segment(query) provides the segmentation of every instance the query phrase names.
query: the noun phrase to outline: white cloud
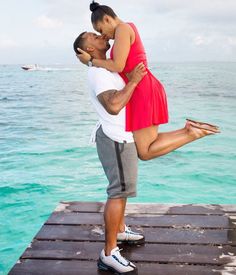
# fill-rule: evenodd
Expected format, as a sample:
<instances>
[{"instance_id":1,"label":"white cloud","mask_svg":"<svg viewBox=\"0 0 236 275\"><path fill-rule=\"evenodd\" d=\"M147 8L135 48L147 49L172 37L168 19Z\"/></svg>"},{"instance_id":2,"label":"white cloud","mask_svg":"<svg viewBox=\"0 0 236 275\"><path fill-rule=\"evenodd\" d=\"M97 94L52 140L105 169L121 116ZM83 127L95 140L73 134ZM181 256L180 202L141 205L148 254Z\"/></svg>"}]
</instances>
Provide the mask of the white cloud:
<instances>
[{"instance_id":1,"label":"white cloud","mask_svg":"<svg viewBox=\"0 0 236 275\"><path fill-rule=\"evenodd\" d=\"M234 36L229 36L222 34L213 34L211 35L207 34L209 35L198 35L194 37L193 36L192 42L193 40L194 45L199 46L207 46L225 48L232 47L236 46L236 37Z\"/></svg>"},{"instance_id":2,"label":"white cloud","mask_svg":"<svg viewBox=\"0 0 236 275\"><path fill-rule=\"evenodd\" d=\"M207 45L211 44L213 40L212 37L205 37L201 35L197 35L199 36L194 37L193 41L196 46L200 46Z\"/></svg>"},{"instance_id":3,"label":"white cloud","mask_svg":"<svg viewBox=\"0 0 236 275\"><path fill-rule=\"evenodd\" d=\"M134 22L138 29L142 39L150 61L185 61L194 60L198 61L213 60L236 60L236 0L164 0L121 0L117 1L107 0L100 0L101 3L112 7L119 17L126 22ZM18 45L11 38L18 42L20 47L23 46L36 51L43 59L41 50L44 49L44 57L51 47L62 54L58 54L58 59L68 60L68 62L75 62L72 49L72 44L76 36L84 30L93 31L90 17L91 13L89 9L90 0L37 0L39 6L35 7L34 1L26 0L29 3L26 9L21 11L26 13L19 19L16 25L11 19L8 24L4 24L7 19L2 18L2 33L6 33L8 36L0 36L0 47L5 47L8 54L12 59L11 50L7 49ZM6 57L2 50L0 53L0 58ZM17 16L20 12L15 7ZM10 6L6 0L6 6ZM51 59L51 53L47 58Z\"/></svg>"},{"instance_id":4,"label":"white cloud","mask_svg":"<svg viewBox=\"0 0 236 275\"><path fill-rule=\"evenodd\" d=\"M236 36L234 37L228 37L228 39L227 40L229 45L232 46L236 46Z\"/></svg>"},{"instance_id":5,"label":"white cloud","mask_svg":"<svg viewBox=\"0 0 236 275\"><path fill-rule=\"evenodd\" d=\"M1 49L8 48L14 48L19 46L19 44L15 41L11 39L5 38L0 38L0 47Z\"/></svg>"},{"instance_id":6,"label":"white cloud","mask_svg":"<svg viewBox=\"0 0 236 275\"><path fill-rule=\"evenodd\" d=\"M35 21L38 26L45 29L55 29L60 28L63 24L63 22L57 19L53 18L51 18L45 15L42 15L38 17Z\"/></svg>"}]
</instances>

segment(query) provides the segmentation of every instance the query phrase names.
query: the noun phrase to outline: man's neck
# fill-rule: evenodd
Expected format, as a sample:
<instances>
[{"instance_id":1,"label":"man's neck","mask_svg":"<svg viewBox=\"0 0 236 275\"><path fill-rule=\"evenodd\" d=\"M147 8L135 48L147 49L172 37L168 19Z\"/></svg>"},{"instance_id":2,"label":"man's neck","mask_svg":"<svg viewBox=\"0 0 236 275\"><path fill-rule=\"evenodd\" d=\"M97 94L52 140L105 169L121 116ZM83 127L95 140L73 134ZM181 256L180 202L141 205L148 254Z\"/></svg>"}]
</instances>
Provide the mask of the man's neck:
<instances>
[{"instance_id":1,"label":"man's neck","mask_svg":"<svg viewBox=\"0 0 236 275\"><path fill-rule=\"evenodd\" d=\"M106 52L102 52L98 51L97 52L93 54L93 58L96 59L101 59L106 60Z\"/></svg>"}]
</instances>

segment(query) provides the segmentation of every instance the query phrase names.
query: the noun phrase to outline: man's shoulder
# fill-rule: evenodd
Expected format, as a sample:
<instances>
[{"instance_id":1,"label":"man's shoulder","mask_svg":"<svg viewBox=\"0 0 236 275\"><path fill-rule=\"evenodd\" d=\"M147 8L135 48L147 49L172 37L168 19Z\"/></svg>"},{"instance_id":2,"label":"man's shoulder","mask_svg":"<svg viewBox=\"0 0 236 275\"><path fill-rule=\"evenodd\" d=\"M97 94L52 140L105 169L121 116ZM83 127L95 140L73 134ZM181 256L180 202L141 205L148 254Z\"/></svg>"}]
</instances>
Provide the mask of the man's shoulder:
<instances>
[{"instance_id":1,"label":"man's shoulder","mask_svg":"<svg viewBox=\"0 0 236 275\"><path fill-rule=\"evenodd\" d=\"M96 95L100 94L102 92L110 90L117 90L123 88L123 80L118 73L111 72L103 68L91 67L90 67L88 71L88 80L90 88L95 91Z\"/></svg>"},{"instance_id":2,"label":"man's shoulder","mask_svg":"<svg viewBox=\"0 0 236 275\"><path fill-rule=\"evenodd\" d=\"M107 74L105 75L109 74L109 75L113 73L111 72L106 69L99 67L89 67L88 74L90 75L94 75L92 76L97 75L98 75Z\"/></svg>"},{"instance_id":3,"label":"man's shoulder","mask_svg":"<svg viewBox=\"0 0 236 275\"><path fill-rule=\"evenodd\" d=\"M105 77L111 78L115 78L113 77L118 78L116 77L121 78L121 76L116 72L112 72L104 68L98 67L89 67L88 74L89 77L102 77L107 78Z\"/></svg>"}]
</instances>

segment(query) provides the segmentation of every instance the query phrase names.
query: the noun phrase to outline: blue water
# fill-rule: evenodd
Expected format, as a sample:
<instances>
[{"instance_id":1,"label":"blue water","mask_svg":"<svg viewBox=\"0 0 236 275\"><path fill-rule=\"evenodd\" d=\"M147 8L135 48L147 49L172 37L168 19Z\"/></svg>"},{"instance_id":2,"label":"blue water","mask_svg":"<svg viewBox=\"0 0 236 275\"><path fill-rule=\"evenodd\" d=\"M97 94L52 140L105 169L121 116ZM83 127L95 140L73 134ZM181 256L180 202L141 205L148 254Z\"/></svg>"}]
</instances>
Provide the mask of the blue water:
<instances>
[{"instance_id":1,"label":"blue water","mask_svg":"<svg viewBox=\"0 0 236 275\"><path fill-rule=\"evenodd\" d=\"M52 67L44 71L25 72L18 66L0 66L0 226L0 273L6 274L19 257L53 210L60 200L95 201L103 201L107 198L105 191L107 182L97 156L96 149L88 144L90 133L96 121L96 116L89 102L85 67L79 66ZM151 161L139 163L138 197L128 200L132 202L184 203L209 203L236 204L236 125L235 121L236 111L236 63L162 63L160 64L151 64L151 70L162 82L165 86L168 98L170 123L161 126L159 131L170 131L184 126L186 117L207 121L221 126L222 134L202 138L165 156Z\"/></svg>"}]
</instances>

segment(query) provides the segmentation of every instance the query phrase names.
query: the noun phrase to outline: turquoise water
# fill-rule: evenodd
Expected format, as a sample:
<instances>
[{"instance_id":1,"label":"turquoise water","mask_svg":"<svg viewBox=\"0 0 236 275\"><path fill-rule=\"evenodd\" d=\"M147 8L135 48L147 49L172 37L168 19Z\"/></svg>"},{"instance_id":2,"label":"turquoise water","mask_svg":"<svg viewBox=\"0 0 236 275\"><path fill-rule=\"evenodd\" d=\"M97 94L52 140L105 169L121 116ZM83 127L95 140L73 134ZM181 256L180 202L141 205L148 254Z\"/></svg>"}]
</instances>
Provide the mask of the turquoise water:
<instances>
[{"instance_id":1,"label":"turquoise water","mask_svg":"<svg viewBox=\"0 0 236 275\"><path fill-rule=\"evenodd\" d=\"M24 72L19 66L0 66L0 226L0 273L6 274L19 257L53 210L60 200L95 201L104 201L106 197L105 189L107 182L97 156L96 149L88 144L90 133L96 121L96 116L88 99L85 67L78 65L78 67L67 66L54 68L43 71ZM139 161L138 197L128 200L132 202L184 203L212 203L231 204L236 203L236 127L235 119L236 113L236 63L162 63L160 64L151 64L151 70L162 82L165 86L168 98L170 119L170 124L160 126L160 132L177 129L184 126L186 117L204 120L220 125L223 132L219 135L209 136L187 145L166 156L147 162Z\"/></svg>"}]
</instances>

